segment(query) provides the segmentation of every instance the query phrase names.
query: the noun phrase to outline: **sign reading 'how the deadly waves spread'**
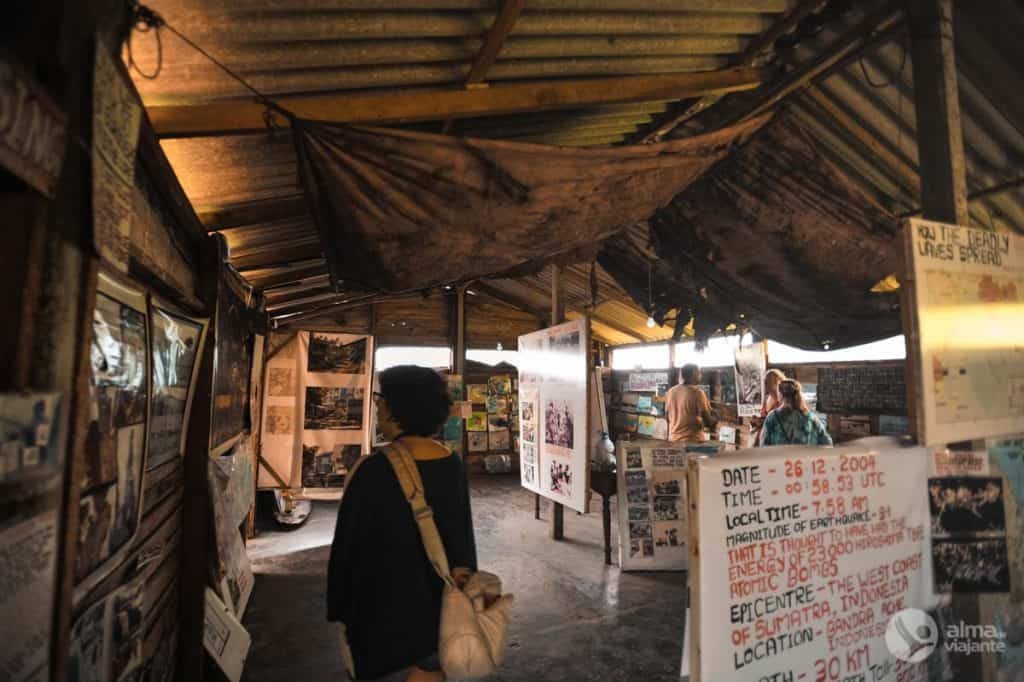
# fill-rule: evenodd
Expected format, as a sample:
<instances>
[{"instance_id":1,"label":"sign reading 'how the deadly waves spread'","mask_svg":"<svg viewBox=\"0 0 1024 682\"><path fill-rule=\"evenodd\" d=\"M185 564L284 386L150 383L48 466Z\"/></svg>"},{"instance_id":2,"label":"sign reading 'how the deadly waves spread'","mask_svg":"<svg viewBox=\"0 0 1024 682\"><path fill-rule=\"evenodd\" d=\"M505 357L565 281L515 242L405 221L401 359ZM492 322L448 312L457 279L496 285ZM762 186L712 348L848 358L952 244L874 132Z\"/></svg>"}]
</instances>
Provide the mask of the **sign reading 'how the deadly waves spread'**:
<instances>
[{"instance_id":1,"label":"sign reading 'how the deadly waves spread'","mask_svg":"<svg viewBox=\"0 0 1024 682\"><path fill-rule=\"evenodd\" d=\"M691 607L695 632L690 658L695 680L787 680L862 679L882 681L927 679L926 671L896 658L886 644L886 632L893 615L907 608L927 608L932 605L928 499L921 484L928 472L925 448L899 448L895 439L873 437L836 449L788 447L691 460L690 579L696 598Z\"/></svg>"}]
</instances>

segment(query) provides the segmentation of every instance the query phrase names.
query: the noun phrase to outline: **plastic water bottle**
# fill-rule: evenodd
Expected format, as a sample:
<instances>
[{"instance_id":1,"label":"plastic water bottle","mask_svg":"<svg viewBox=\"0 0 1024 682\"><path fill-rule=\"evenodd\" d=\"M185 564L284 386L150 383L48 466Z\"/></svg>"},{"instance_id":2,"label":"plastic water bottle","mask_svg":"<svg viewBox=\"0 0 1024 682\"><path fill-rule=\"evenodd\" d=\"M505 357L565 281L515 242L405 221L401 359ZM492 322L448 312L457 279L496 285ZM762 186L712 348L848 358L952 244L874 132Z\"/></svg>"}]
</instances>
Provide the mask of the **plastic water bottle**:
<instances>
[{"instance_id":1,"label":"plastic water bottle","mask_svg":"<svg viewBox=\"0 0 1024 682\"><path fill-rule=\"evenodd\" d=\"M615 458L614 454L615 448L607 432L601 432L601 436L595 443L592 462L592 468L601 471L611 471L615 470Z\"/></svg>"}]
</instances>

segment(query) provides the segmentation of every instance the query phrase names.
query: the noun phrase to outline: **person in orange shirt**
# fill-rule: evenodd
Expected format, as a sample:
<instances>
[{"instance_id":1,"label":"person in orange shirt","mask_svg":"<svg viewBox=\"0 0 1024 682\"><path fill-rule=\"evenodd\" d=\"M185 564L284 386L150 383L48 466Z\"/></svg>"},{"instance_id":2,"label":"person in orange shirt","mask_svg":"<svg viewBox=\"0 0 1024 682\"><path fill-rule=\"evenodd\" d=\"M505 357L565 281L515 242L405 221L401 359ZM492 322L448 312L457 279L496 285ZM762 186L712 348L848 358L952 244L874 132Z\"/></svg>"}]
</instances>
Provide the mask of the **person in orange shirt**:
<instances>
[{"instance_id":1,"label":"person in orange shirt","mask_svg":"<svg viewBox=\"0 0 1024 682\"><path fill-rule=\"evenodd\" d=\"M666 415L668 419L670 441L703 441L707 439L703 429L713 429L717 423L717 419L712 411L707 395L698 386L702 377L700 368L695 364L687 364L680 369L684 383L671 388L666 395Z\"/></svg>"}]
</instances>

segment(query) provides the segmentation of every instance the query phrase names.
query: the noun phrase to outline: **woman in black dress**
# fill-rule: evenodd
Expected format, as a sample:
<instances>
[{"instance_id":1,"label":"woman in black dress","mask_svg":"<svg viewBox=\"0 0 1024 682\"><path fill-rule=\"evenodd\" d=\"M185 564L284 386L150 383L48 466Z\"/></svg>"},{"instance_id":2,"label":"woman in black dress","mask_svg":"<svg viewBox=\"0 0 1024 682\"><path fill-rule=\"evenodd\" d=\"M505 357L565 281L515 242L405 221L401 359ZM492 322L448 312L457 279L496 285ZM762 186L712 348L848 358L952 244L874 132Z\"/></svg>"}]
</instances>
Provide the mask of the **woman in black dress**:
<instances>
[{"instance_id":1,"label":"woman in black dress","mask_svg":"<svg viewBox=\"0 0 1024 682\"><path fill-rule=\"evenodd\" d=\"M347 482L340 507L328 568L328 621L344 623L357 679L420 682L445 679L437 658L438 634L443 583L428 560L412 512L385 454L375 452L363 460ZM448 416L451 403L444 380L431 369L400 365L380 373L380 393L375 394L379 427L386 440L399 442L414 457L450 566L477 570L477 561L467 479L462 459L433 438Z\"/></svg>"}]
</instances>

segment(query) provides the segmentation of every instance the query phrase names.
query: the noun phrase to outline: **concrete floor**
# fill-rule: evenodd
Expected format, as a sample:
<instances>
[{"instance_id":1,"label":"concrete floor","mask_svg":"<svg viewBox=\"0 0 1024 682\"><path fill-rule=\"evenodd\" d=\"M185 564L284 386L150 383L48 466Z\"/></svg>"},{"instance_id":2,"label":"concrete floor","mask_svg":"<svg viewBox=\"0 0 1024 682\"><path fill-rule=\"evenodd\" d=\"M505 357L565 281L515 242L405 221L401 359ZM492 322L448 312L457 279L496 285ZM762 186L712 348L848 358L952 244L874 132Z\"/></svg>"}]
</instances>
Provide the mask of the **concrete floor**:
<instances>
[{"instance_id":1,"label":"concrete floor","mask_svg":"<svg viewBox=\"0 0 1024 682\"><path fill-rule=\"evenodd\" d=\"M616 566L603 566L600 513L583 516L565 510L565 542L555 543L548 538L549 503L542 502L542 522L533 519L533 497L511 477L475 477L471 482L479 564L502 577L507 591L516 595L505 666L493 679L507 682L556 680L603 681L678 681L687 595L685 573L621 573ZM244 621L253 641L243 678L247 682L343 680L335 626L325 622L324 590L327 559L335 521L336 503L317 502L311 519L297 531L264 530L248 547L257 581ZM613 561L618 556L613 526ZM599 509L598 496L592 508Z\"/></svg>"}]
</instances>

